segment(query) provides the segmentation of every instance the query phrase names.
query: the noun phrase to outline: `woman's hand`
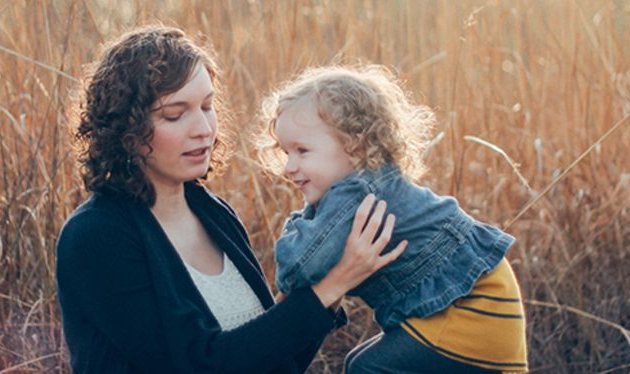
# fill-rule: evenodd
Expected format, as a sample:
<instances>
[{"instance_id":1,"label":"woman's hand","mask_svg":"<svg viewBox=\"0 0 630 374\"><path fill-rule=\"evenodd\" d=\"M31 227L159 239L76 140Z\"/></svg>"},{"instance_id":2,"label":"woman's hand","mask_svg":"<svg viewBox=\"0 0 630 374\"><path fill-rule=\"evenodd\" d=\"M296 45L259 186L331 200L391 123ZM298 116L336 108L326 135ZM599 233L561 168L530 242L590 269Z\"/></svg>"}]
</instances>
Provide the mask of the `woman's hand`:
<instances>
[{"instance_id":1,"label":"woman's hand","mask_svg":"<svg viewBox=\"0 0 630 374\"><path fill-rule=\"evenodd\" d=\"M370 211L376 200L374 195L370 194L363 201L357 209L352 229L348 237L343 256L339 262L320 283L313 286L314 291L324 306L329 307L337 301L346 293L358 285L381 268L392 262L403 252L407 245L408 241L401 241L394 250L382 256L381 253L390 240L394 226L395 218L391 213L387 216L383 230L379 236L375 238L377 232L382 222L386 208L386 204L383 200L378 202L373 214L369 217Z\"/></svg>"}]
</instances>

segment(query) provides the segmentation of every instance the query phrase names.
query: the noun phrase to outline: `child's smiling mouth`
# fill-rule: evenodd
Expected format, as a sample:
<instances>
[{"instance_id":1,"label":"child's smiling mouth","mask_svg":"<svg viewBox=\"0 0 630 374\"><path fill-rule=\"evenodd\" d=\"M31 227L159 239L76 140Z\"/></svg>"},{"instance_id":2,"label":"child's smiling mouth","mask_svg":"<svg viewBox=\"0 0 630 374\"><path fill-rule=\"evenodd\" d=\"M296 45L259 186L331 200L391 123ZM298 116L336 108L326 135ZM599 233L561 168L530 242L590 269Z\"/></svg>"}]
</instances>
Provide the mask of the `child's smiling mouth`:
<instances>
[{"instance_id":1,"label":"child's smiling mouth","mask_svg":"<svg viewBox=\"0 0 630 374\"><path fill-rule=\"evenodd\" d=\"M293 183L299 187L301 189L303 189L306 184L310 182L310 181L305 179L303 180L293 180Z\"/></svg>"}]
</instances>

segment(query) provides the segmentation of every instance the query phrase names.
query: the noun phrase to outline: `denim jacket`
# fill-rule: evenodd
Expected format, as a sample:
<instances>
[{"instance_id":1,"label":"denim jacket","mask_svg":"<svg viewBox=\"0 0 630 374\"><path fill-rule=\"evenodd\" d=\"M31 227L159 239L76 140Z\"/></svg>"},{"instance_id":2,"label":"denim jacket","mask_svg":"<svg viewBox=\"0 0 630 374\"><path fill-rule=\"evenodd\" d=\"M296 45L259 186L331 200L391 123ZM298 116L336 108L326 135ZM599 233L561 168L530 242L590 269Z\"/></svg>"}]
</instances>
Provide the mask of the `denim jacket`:
<instances>
[{"instance_id":1,"label":"denim jacket","mask_svg":"<svg viewBox=\"0 0 630 374\"><path fill-rule=\"evenodd\" d=\"M296 288L314 284L321 280L342 256L357 207L369 192L387 202L387 211L397 216L392 238L383 253L390 251L402 240L409 240L408 247L396 261L381 269L348 294L361 297L374 311L376 321L385 329L395 327L408 317L426 317L446 308L455 300L469 293L480 276L495 268L515 239L495 227L476 221L462 210L454 198L438 196L430 190L409 182L395 166L387 165L375 171L365 170L354 173L332 185L316 206L307 204L303 210L292 213L287 220L281 238L276 242L275 256L277 265L276 284L284 294Z\"/></svg>"}]
</instances>

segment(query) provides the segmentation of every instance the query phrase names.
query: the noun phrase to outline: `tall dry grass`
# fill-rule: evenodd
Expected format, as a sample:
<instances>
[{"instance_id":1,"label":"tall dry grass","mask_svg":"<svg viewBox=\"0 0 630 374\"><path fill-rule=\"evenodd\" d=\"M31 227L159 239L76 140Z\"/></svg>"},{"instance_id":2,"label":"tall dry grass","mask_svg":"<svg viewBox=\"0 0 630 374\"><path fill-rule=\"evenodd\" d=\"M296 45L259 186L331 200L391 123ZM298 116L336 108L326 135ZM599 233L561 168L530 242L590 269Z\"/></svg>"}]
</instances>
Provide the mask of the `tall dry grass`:
<instances>
[{"instance_id":1,"label":"tall dry grass","mask_svg":"<svg viewBox=\"0 0 630 374\"><path fill-rule=\"evenodd\" d=\"M83 65L95 58L101 42L137 24L158 21L205 34L218 51L234 120L220 125L238 130L234 158L226 175L209 183L214 190L228 199L239 210L269 276L273 277L272 244L286 214L301 205L298 193L280 181L262 174L249 143L261 96L276 84L309 65L360 61L385 64L397 70L417 99L436 109L440 120L435 141L427 157L431 170L423 182L441 193L454 195L477 217L503 226L519 240L508 255L519 278L526 303L531 370L540 373L621 373L630 370L630 169L627 150L630 145L630 7L625 1L407 1L327 0L263 2L251 1L204 2L198 1L0 1L0 372L68 372L68 355L63 345L54 276L56 235L64 220L84 195L73 158L66 111ZM352 324L331 336L311 367L312 373L338 373L347 350L377 331L365 306L356 300L348 300Z\"/></svg>"}]
</instances>

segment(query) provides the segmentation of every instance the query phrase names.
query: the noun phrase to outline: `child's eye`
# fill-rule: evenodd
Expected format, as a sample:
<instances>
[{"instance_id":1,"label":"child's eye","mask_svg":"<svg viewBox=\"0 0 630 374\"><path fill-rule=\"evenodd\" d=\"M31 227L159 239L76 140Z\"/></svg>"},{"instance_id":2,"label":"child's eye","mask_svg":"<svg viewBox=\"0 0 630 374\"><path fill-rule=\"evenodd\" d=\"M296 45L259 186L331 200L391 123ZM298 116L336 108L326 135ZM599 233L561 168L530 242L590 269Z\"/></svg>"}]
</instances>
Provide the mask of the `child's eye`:
<instances>
[{"instance_id":1,"label":"child's eye","mask_svg":"<svg viewBox=\"0 0 630 374\"><path fill-rule=\"evenodd\" d=\"M297 152L300 154L304 154L304 153L308 152L308 149L302 147L298 147L300 148L297 148Z\"/></svg>"},{"instance_id":2,"label":"child's eye","mask_svg":"<svg viewBox=\"0 0 630 374\"><path fill-rule=\"evenodd\" d=\"M213 110L213 105L212 103L208 103L208 104L203 105L201 109L205 112L209 112Z\"/></svg>"}]
</instances>

